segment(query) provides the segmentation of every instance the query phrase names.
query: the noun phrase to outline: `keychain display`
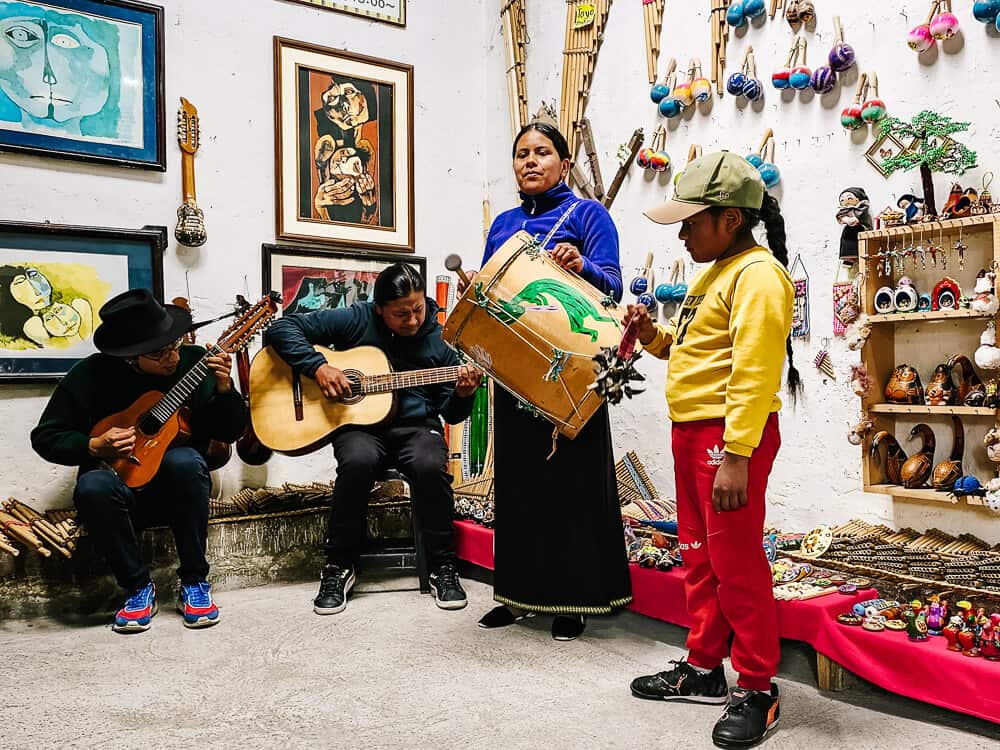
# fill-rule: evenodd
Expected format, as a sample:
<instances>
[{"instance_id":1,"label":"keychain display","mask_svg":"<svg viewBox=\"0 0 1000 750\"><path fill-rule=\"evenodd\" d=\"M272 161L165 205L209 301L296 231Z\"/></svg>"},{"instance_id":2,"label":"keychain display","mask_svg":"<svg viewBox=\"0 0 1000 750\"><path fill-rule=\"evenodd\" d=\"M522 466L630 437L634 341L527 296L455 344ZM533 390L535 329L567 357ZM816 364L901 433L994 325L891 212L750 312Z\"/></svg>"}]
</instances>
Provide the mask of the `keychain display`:
<instances>
[{"instance_id":1,"label":"keychain display","mask_svg":"<svg viewBox=\"0 0 1000 750\"><path fill-rule=\"evenodd\" d=\"M636 160L640 167L654 172L663 172L670 168L671 161L669 155L665 150L666 131L661 124L654 132L651 138L649 146L639 149Z\"/></svg>"},{"instance_id":2,"label":"keychain display","mask_svg":"<svg viewBox=\"0 0 1000 750\"><path fill-rule=\"evenodd\" d=\"M870 98L867 91L865 95L866 100L862 106L860 116L863 121L870 124L877 123L886 117L886 106L884 101L879 98L879 88L877 74L873 72L868 75L868 85L873 94Z\"/></svg>"},{"instance_id":3,"label":"keychain display","mask_svg":"<svg viewBox=\"0 0 1000 750\"><path fill-rule=\"evenodd\" d=\"M667 64L662 82L654 83L650 91L650 98L653 103L658 105L664 99L670 95L671 91L670 80L676 69L676 59L671 57Z\"/></svg>"},{"instance_id":4,"label":"keychain display","mask_svg":"<svg viewBox=\"0 0 1000 750\"><path fill-rule=\"evenodd\" d=\"M809 276L802 260L801 254L797 254L788 271L793 281L794 293L791 335L794 338L804 338L808 336L810 331L809 306Z\"/></svg>"},{"instance_id":5,"label":"keychain display","mask_svg":"<svg viewBox=\"0 0 1000 750\"><path fill-rule=\"evenodd\" d=\"M862 98L866 95L867 89L867 74L861 74L853 103L843 110L841 116L841 123L844 128L850 130L856 130L862 128L865 123L862 117Z\"/></svg>"},{"instance_id":6,"label":"keychain display","mask_svg":"<svg viewBox=\"0 0 1000 750\"><path fill-rule=\"evenodd\" d=\"M753 46L749 46L745 54L741 70L732 73L727 81L727 91L734 96L742 96L751 101L756 101L763 98L763 86L757 75Z\"/></svg>"},{"instance_id":7,"label":"keychain display","mask_svg":"<svg viewBox=\"0 0 1000 750\"><path fill-rule=\"evenodd\" d=\"M835 29L835 43L828 56L829 67L836 73L844 73L856 64L856 52L852 46L844 42L843 33L839 16L834 16L833 21Z\"/></svg>"}]
</instances>

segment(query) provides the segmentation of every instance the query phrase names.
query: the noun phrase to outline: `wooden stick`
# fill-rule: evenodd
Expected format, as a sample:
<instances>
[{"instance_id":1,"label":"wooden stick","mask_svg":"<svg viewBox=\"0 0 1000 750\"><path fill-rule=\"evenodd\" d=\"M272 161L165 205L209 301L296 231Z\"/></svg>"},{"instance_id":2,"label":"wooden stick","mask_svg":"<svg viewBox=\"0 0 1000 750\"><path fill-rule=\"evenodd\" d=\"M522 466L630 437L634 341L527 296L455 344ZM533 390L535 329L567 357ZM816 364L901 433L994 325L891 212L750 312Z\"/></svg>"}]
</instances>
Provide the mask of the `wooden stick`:
<instances>
[{"instance_id":1,"label":"wooden stick","mask_svg":"<svg viewBox=\"0 0 1000 750\"><path fill-rule=\"evenodd\" d=\"M833 22L835 30L835 43L843 43L843 32L841 24L840 16L833 16Z\"/></svg>"},{"instance_id":2,"label":"wooden stick","mask_svg":"<svg viewBox=\"0 0 1000 750\"><path fill-rule=\"evenodd\" d=\"M768 128L765 132L759 147L757 153L763 155L763 151L768 141L774 138L774 134L772 129Z\"/></svg>"},{"instance_id":3,"label":"wooden stick","mask_svg":"<svg viewBox=\"0 0 1000 750\"><path fill-rule=\"evenodd\" d=\"M626 158L621 162L611 185L604 198L603 203L606 208L610 208L620 188L622 183L638 152L642 144L644 136L643 130L640 128L634 131L626 147L628 151Z\"/></svg>"},{"instance_id":4,"label":"wooden stick","mask_svg":"<svg viewBox=\"0 0 1000 750\"><path fill-rule=\"evenodd\" d=\"M600 200L604 195L604 188L599 159L594 141L589 119L585 116L581 118L579 127L588 159L590 169L592 176L593 194L595 199Z\"/></svg>"},{"instance_id":5,"label":"wooden stick","mask_svg":"<svg viewBox=\"0 0 1000 750\"><path fill-rule=\"evenodd\" d=\"M12 556L16 557L20 554L20 550L13 546L12 545L10 539L0 531L0 550L4 551Z\"/></svg>"}]
</instances>

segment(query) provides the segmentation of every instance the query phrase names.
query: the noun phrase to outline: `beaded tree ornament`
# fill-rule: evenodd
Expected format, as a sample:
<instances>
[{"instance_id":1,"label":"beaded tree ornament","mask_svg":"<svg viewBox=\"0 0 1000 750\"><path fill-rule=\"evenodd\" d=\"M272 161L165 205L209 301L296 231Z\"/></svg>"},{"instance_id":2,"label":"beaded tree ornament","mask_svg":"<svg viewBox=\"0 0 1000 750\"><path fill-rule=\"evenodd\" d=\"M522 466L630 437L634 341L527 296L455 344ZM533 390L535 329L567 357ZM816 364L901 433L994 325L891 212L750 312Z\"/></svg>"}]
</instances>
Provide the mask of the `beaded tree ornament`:
<instances>
[{"instance_id":1,"label":"beaded tree ornament","mask_svg":"<svg viewBox=\"0 0 1000 750\"><path fill-rule=\"evenodd\" d=\"M828 56L829 67L836 73L844 73L856 64L856 54L854 48L850 45L844 42L840 18L839 16L834 16L833 21L835 29L835 43Z\"/></svg>"}]
</instances>

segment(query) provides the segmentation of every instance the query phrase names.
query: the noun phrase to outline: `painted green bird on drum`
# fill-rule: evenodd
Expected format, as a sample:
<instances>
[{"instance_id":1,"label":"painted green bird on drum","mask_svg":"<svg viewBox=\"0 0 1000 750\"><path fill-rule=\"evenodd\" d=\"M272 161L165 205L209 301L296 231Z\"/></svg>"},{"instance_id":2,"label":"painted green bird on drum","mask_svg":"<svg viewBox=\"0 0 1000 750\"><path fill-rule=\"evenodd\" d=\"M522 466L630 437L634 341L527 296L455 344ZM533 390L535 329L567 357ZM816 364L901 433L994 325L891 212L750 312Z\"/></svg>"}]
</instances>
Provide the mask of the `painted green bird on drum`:
<instances>
[{"instance_id":1,"label":"painted green bird on drum","mask_svg":"<svg viewBox=\"0 0 1000 750\"><path fill-rule=\"evenodd\" d=\"M572 332L590 336L591 342L597 342L599 335L599 331L584 325L588 318L595 322L608 322L618 324L614 317L602 315L595 305L572 286L561 281L553 279L540 279L530 283L513 298L509 302L499 299L497 303L503 311L491 310L492 314L503 323L509 324L520 318L527 311L522 303L533 305L551 305L550 298L560 304L566 313Z\"/></svg>"}]
</instances>

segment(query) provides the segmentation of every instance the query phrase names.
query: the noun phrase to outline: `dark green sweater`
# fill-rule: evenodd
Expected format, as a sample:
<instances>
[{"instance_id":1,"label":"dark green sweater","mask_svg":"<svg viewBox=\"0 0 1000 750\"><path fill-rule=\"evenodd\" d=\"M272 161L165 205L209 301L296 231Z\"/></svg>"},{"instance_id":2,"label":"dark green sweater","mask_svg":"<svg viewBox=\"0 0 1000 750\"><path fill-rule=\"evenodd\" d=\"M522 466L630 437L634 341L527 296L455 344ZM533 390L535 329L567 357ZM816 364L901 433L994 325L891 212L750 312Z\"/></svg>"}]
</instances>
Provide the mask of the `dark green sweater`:
<instances>
[{"instance_id":1,"label":"dark green sweater","mask_svg":"<svg viewBox=\"0 0 1000 750\"><path fill-rule=\"evenodd\" d=\"M186 345L179 348L180 362L173 376L167 377L139 373L123 359L100 354L94 354L78 362L58 384L37 425L31 433L32 448L43 458L52 463L81 467L91 465L94 460L89 454L88 446L91 430L102 419L127 408L142 394L153 389L166 393L207 351L197 345ZM232 443L238 438L246 425L247 411L243 396L233 388L226 394L217 394L215 377L209 373L185 405L191 408L192 437L187 444L204 454L210 438Z\"/></svg>"}]
</instances>

